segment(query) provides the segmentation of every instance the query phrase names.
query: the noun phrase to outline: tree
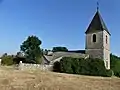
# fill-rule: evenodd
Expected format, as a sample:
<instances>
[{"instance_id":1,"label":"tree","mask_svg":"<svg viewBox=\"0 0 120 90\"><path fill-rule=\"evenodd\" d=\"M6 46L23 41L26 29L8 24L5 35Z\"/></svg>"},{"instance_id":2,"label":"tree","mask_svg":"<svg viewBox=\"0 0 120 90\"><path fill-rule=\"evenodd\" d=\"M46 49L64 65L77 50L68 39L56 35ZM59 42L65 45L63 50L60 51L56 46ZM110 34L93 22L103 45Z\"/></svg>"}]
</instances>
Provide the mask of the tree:
<instances>
[{"instance_id":1,"label":"tree","mask_svg":"<svg viewBox=\"0 0 120 90\"><path fill-rule=\"evenodd\" d=\"M41 43L42 43L40 39L39 41L39 38L35 36L29 36L26 41L24 41L20 47L21 50L24 54L27 59L28 62L35 63L40 63L40 59L42 55L42 52L40 48Z\"/></svg>"},{"instance_id":2,"label":"tree","mask_svg":"<svg viewBox=\"0 0 120 90\"><path fill-rule=\"evenodd\" d=\"M16 56L19 57L23 57L23 56L22 52L17 52Z\"/></svg>"},{"instance_id":3,"label":"tree","mask_svg":"<svg viewBox=\"0 0 120 90\"><path fill-rule=\"evenodd\" d=\"M67 51L69 50L65 47L53 47L52 51L54 52L61 51Z\"/></svg>"}]
</instances>

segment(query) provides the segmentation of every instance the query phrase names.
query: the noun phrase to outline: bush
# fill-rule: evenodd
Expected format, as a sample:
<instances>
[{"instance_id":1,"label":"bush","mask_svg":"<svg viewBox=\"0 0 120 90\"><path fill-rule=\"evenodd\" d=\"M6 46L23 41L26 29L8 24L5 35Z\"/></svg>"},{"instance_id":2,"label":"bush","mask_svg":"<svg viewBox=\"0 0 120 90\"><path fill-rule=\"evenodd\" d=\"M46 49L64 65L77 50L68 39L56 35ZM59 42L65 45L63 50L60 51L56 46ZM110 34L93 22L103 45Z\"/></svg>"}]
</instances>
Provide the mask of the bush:
<instances>
[{"instance_id":1,"label":"bush","mask_svg":"<svg viewBox=\"0 0 120 90\"><path fill-rule=\"evenodd\" d=\"M0 59L2 59L1 64L4 65L13 65L13 57L9 55L10 56L4 56Z\"/></svg>"},{"instance_id":2,"label":"bush","mask_svg":"<svg viewBox=\"0 0 120 90\"><path fill-rule=\"evenodd\" d=\"M88 65L87 65L89 69L90 73L89 71L89 75L100 76L106 76L107 72L106 73L106 69L104 65L104 61L99 59L87 59L86 63L87 61L88 63Z\"/></svg>"},{"instance_id":3,"label":"bush","mask_svg":"<svg viewBox=\"0 0 120 90\"><path fill-rule=\"evenodd\" d=\"M54 65L54 70L58 69L56 70L63 73L76 74L86 75L97 76L105 76L109 77L107 76L112 76L112 71L110 70L106 70L105 66L104 65L104 61L99 59L83 59L81 58L77 59L79 58L64 57L60 62L56 62ZM56 67L57 66L59 67Z\"/></svg>"},{"instance_id":4,"label":"bush","mask_svg":"<svg viewBox=\"0 0 120 90\"><path fill-rule=\"evenodd\" d=\"M21 60L24 64L26 62L26 58L22 57L15 57L13 60L14 64L19 64L19 63Z\"/></svg>"},{"instance_id":5,"label":"bush","mask_svg":"<svg viewBox=\"0 0 120 90\"><path fill-rule=\"evenodd\" d=\"M78 73L85 75L99 76L107 76L107 72L105 67L104 64L103 60L97 59L84 59L86 60L83 59L81 60L80 61L80 72ZM78 67L79 67L79 66L78 65Z\"/></svg>"},{"instance_id":6,"label":"bush","mask_svg":"<svg viewBox=\"0 0 120 90\"><path fill-rule=\"evenodd\" d=\"M112 54L110 56L111 66L112 71L113 70L115 76L120 77L120 57L116 56Z\"/></svg>"},{"instance_id":7,"label":"bush","mask_svg":"<svg viewBox=\"0 0 120 90\"><path fill-rule=\"evenodd\" d=\"M60 62L56 61L53 66L53 71L56 72L60 72Z\"/></svg>"},{"instance_id":8,"label":"bush","mask_svg":"<svg viewBox=\"0 0 120 90\"><path fill-rule=\"evenodd\" d=\"M113 74L113 70L107 70L107 74L106 75L107 77L111 77Z\"/></svg>"},{"instance_id":9,"label":"bush","mask_svg":"<svg viewBox=\"0 0 120 90\"><path fill-rule=\"evenodd\" d=\"M71 61L72 58L67 57L69 58L66 57L64 58L60 61L60 72L65 73L73 74L71 73L73 73L72 64L72 59Z\"/></svg>"},{"instance_id":10,"label":"bush","mask_svg":"<svg viewBox=\"0 0 120 90\"><path fill-rule=\"evenodd\" d=\"M19 64L20 60L21 61L24 63L36 64L37 63L33 60L26 59L25 57L18 57L16 56L13 60L14 64Z\"/></svg>"},{"instance_id":11,"label":"bush","mask_svg":"<svg viewBox=\"0 0 120 90\"><path fill-rule=\"evenodd\" d=\"M118 60L115 65L112 69L114 71L114 75L118 77L120 77L120 60Z\"/></svg>"}]
</instances>

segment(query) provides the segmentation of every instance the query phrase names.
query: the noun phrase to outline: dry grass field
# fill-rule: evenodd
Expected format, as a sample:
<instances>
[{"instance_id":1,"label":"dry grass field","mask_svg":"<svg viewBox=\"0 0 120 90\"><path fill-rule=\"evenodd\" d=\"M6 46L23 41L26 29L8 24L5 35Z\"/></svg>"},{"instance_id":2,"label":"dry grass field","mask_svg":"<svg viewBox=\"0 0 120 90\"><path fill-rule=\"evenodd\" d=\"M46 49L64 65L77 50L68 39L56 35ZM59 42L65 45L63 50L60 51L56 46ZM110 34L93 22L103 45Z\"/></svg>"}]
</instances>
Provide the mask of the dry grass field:
<instances>
[{"instance_id":1,"label":"dry grass field","mask_svg":"<svg viewBox=\"0 0 120 90\"><path fill-rule=\"evenodd\" d=\"M33 71L26 71L14 70L13 68L7 67L0 67L0 90L120 90L120 79L115 77L110 78L102 77L95 77L75 75L62 74L44 71L37 71L39 70Z\"/></svg>"}]
</instances>

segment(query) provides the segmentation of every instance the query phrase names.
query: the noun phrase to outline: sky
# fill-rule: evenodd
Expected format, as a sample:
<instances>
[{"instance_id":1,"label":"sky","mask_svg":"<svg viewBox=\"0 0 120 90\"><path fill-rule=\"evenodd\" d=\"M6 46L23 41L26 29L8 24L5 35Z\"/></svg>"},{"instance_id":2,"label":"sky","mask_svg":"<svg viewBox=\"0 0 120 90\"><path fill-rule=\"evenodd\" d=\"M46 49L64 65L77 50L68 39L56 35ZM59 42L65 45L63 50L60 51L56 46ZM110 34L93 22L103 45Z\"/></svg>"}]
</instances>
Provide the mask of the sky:
<instances>
[{"instance_id":1,"label":"sky","mask_svg":"<svg viewBox=\"0 0 120 90\"><path fill-rule=\"evenodd\" d=\"M64 46L71 50L84 49L85 47L85 32L96 11L96 9L97 3L96 5L97 0L0 0L0 54L7 53L12 54L16 54L16 52L20 51L20 46L22 42L26 40L28 36L33 35L37 36L42 42L41 48L46 49L50 49L55 46ZM101 15L105 21L106 25L109 30L111 34L111 52L115 54L120 56L120 8L120 0L99 0L99 7Z\"/></svg>"}]
</instances>

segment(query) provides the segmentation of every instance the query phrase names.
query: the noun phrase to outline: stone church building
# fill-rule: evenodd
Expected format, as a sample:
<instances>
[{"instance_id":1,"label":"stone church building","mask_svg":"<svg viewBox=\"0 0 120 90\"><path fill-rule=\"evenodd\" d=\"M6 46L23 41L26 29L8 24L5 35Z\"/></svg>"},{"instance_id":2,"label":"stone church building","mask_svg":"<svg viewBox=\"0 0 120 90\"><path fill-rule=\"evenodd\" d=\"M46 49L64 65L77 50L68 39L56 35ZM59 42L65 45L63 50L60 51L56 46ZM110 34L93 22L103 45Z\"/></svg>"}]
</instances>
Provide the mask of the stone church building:
<instances>
[{"instance_id":1,"label":"stone church building","mask_svg":"<svg viewBox=\"0 0 120 90\"><path fill-rule=\"evenodd\" d=\"M60 61L63 57L68 57L83 58L98 58L102 60L104 60L104 62L106 69L110 69L110 35L111 35L106 26L102 18L98 9L97 10L94 16L85 33L86 34L85 45L85 50L67 51L69 52L49 52L45 55L43 55L43 60L44 58L43 63L46 64L52 64L56 61Z\"/></svg>"},{"instance_id":2,"label":"stone church building","mask_svg":"<svg viewBox=\"0 0 120 90\"><path fill-rule=\"evenodd\" d=\"M111 35L106 26L101 16L99 11L97 9L97 11L86 32L85 31L86 35L86 40L85 53L90 55L91 58L99 58L103 60L104 60L105 66L107 69L110 69L110 35Z\"/></svg>"}]
</instances>

